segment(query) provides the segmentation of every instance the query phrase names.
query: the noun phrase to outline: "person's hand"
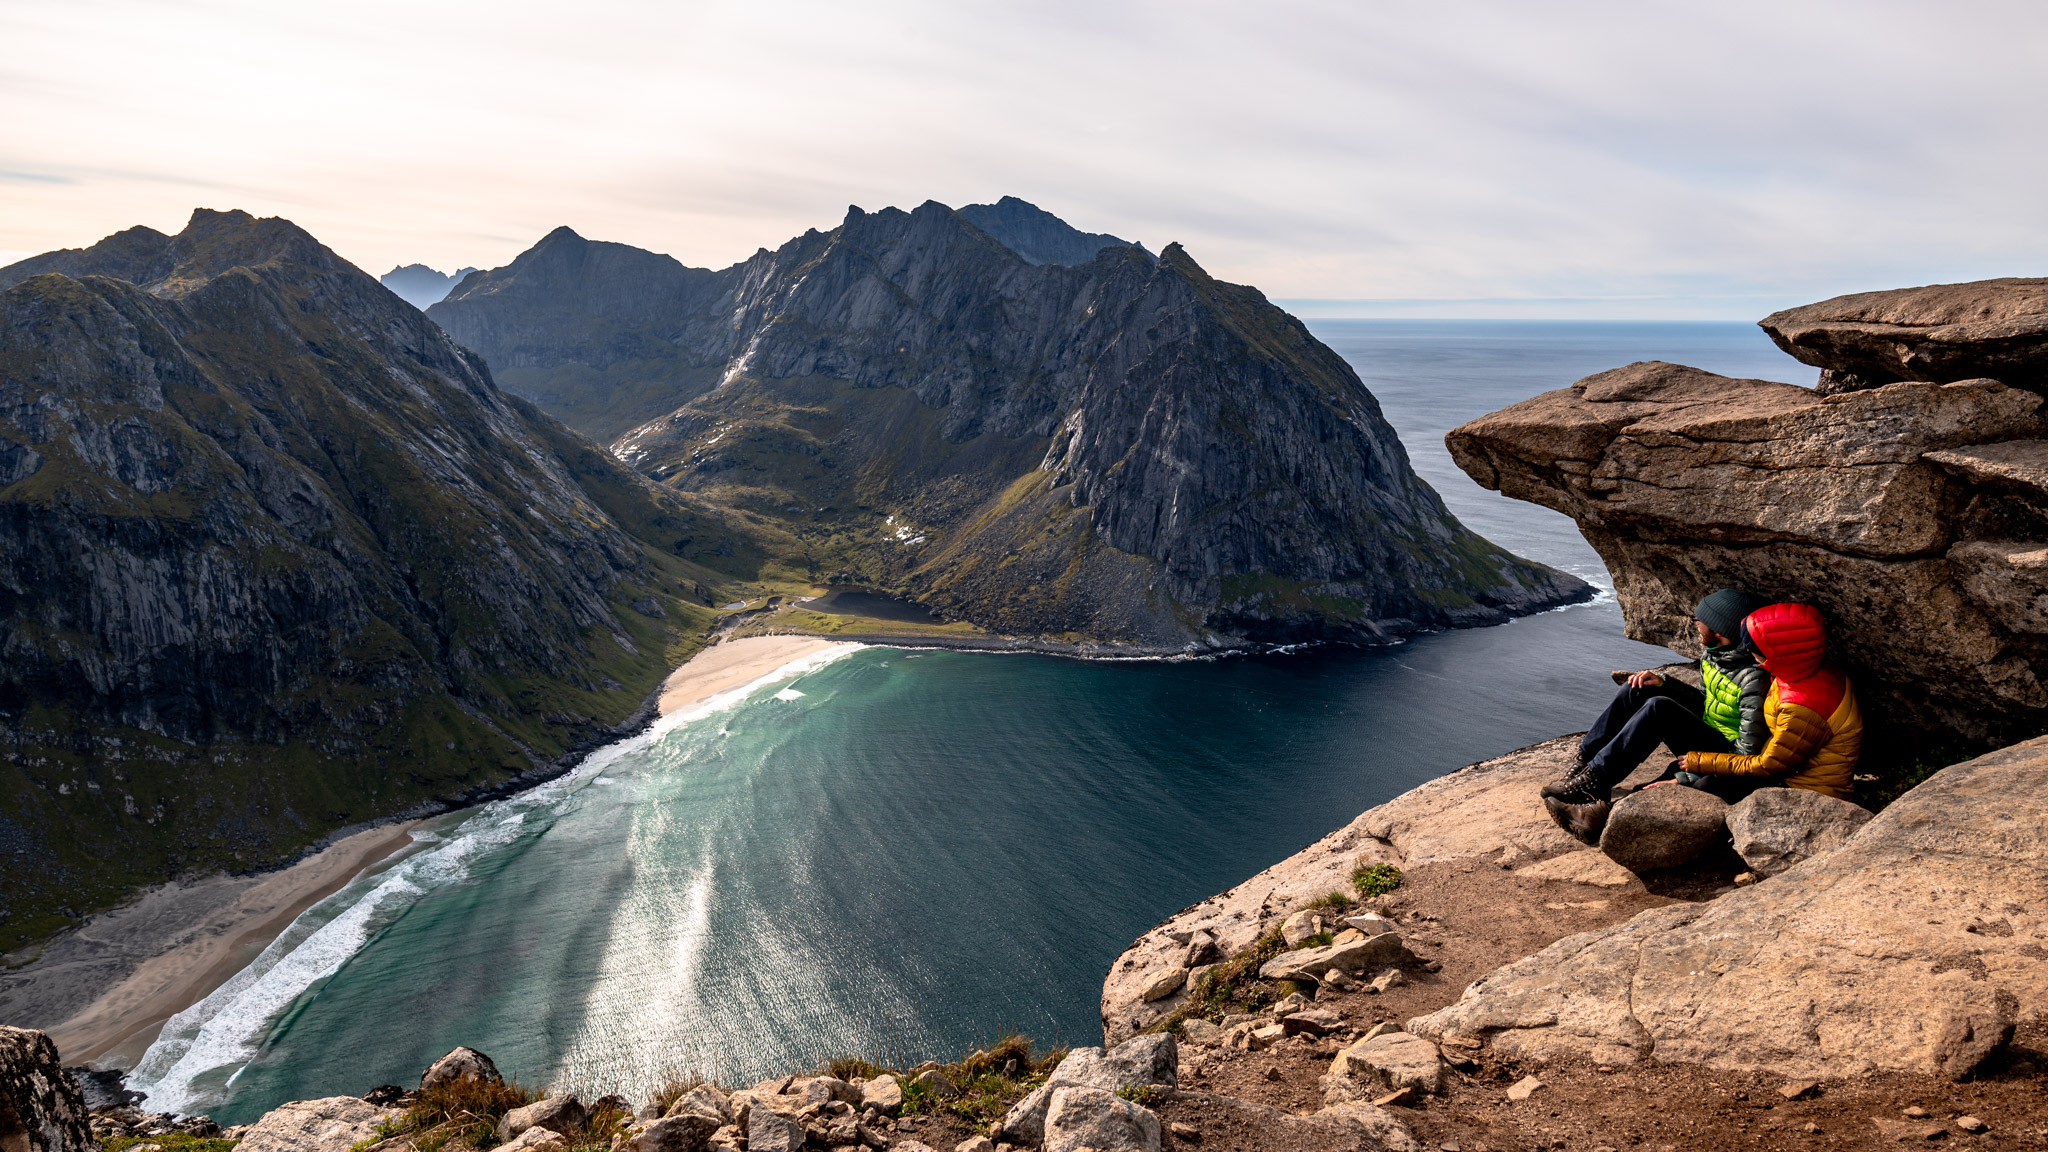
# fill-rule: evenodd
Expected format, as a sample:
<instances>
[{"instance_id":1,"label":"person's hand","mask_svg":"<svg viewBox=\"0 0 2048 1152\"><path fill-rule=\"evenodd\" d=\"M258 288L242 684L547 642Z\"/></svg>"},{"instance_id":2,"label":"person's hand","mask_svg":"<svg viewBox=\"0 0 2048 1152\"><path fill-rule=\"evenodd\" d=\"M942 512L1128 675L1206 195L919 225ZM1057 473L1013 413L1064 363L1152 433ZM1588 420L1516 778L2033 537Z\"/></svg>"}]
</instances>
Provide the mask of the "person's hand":
<instances>
[{"instance_id":1,"label":"person's hand","mask_svg":"<svg viewBox=\"0 0 2048 1152\"><path fill-rule=\"evenodd\" d=\"M1663 685L1665 679L1655 671L1645 670L1634 673L1626 682L1629 687L1638 689L1659 687Z\"/></svg>"}]
</instances>

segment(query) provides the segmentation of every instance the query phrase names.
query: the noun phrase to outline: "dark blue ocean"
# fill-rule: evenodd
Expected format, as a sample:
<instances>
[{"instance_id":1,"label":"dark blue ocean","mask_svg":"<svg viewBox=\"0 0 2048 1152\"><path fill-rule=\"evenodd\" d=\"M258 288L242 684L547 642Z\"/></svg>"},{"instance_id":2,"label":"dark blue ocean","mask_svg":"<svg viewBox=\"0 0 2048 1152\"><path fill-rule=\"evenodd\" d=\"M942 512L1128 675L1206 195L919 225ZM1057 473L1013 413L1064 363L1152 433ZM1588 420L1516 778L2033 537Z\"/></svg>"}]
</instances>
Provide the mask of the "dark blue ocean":
<instances>
[{"instance_id":1,"label":"dark blue ocean","mask_svg":"<svg viewBox=\"0 0 2048 1152\"><path fill-rule=\"evenodd\" d=\"M1604 600L1487 629L1430 635L1390 648L1185 662L1088 663L1047 657L868 650L789 674L734 702L605 750L573 775L523 796L434 821L420 845L310 910L247 971L168 1025L132 1077L156 1107L246 1121L279 1101L407 1082L454 1044L481 1048L524 1082L639 1094L672 1074L695 1071L737 1084L843 1053L905 1061L957 1055L1009 1028L1055 1044L1099 1043L1096 1001L1105 968L1130 940L1174 911L1242 880L1378 803L1442 772L1583 726L1611 691L1606 671L1664 661L1670 654L1624 640L1617 608ZM1461 421L1627 361L1662 358L1733 374L1810 384L1812 372L1781 355L1754 326L1737 324L1323 320L1309 326L1355 366L1403 437L1417 469L1464 522L1503 546L1607 586L1602 566L1565 517L1480 490L1450 464L1441 436Z\"/></svg>"}]
</instances>

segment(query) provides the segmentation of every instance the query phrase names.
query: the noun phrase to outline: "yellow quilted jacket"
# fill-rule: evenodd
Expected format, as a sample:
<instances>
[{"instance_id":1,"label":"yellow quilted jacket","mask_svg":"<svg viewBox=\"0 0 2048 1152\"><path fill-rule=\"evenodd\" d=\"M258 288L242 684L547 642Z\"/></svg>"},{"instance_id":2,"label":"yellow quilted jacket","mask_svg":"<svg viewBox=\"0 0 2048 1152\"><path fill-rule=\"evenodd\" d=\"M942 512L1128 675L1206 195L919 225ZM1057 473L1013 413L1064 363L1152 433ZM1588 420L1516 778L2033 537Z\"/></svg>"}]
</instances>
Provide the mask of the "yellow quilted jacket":
<instances>
[{"instance_id":1,"label":"yellow quilted jacket","mask_svg":"<svg viewBox=\"0 0 2048 1152\"><path fill-rule=\"evenodd\" d=\"M1823 717L1810 707L1782 700L1776 683L1766 698L1763 713L1769 737L1765 747L1753 757L1730 753L1689 753L1685 758L1685 770L1701 774L1781 777L1784 786L1814 791L1840 799L1850 799L1853 788L1852 774L1860 752L1863 724L1853 691L1844 677L1840 701L1829 716Z\"/></svg>"}]
</instances>

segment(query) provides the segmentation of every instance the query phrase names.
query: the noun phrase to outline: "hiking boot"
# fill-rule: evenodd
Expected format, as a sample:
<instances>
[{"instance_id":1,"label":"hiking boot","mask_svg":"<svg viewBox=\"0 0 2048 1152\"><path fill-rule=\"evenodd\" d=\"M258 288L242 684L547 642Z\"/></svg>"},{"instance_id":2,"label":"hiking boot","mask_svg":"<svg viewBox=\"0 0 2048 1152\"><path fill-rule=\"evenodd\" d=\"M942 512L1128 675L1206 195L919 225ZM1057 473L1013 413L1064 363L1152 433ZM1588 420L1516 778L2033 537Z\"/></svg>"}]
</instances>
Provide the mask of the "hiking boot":
<instances>
[{"instance_id":1,"label":"hiking boot","mask_svg":"<svg viewBox=\"0 0 2048 1152\"><path fill-rule=\"evenodd\" d=\"M1611 807L1607 800L1595 799L1584 802L1574 802L1551 795L1543 800L1546 810L1557 824L1569 834L1586 844L1597 845Z\"/></svg>"},{"instance_id":2,"label":"hiking boot","mask_svg":"<svg viewBox=\"0 0 2048 1152\"><path fill-rule=\"evenodd\" d=\"M1546 784L1540 790L1540 795L1546 799L1555 797L1574 803L1584 803L1607 799L1592 771L1590 761L1581 757L1566 776Z\"/></svg>"}]
</instances>

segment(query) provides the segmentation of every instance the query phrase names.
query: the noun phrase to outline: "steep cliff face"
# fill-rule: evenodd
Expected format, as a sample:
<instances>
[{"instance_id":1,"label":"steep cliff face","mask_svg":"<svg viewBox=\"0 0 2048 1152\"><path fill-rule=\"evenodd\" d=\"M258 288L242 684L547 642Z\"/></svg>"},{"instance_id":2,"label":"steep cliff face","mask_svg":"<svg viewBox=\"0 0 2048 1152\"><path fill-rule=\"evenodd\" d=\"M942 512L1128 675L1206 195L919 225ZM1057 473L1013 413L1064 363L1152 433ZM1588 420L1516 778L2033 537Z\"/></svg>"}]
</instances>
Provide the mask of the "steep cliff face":
<instances>
[{"instance_id":1,"label":"steep cliff face","mask_svg":"<svg viewBox=\"0 0 2048 1152\"><path fill-rule=\"evenodd\" d=\"M1576 579L1511 557L1461 527L1416 475L1372 396L1343 361L1253 289L1215 282L1177 245L1154 258L1138 247L1112 243L1081 264L1032 263L960 213L930 202L913 211L852 212L833 232L808 234L727 270L701 273L592 245L560 229L507 269L474 277L430 314L489 357L558 364L545 387L567 390L600 358L583 333L602 329L665 345L698 376L670 393L672 411L617 438L613 451L661 483L783 518L801 538L818 578L890 587L993 630L1161 647L1316 638L1372 638L1424 628L1490 622L1588 595ZM558 274L604 259L645 269L645 290L608 303L591 276Z\"/></svg>"},{"instance_id":2,"label":"steep cliff face","mask_svg":"<svg viewBox=\"0 0 2048 1152\"><path fill-rule=\"evenodd\" d=\"M1728 378L1669 364L1641 363L1605 372L1466 424L1446 437L1456 461L1481 484L1572 515L1613 574L1630 636L1693 654L1690 608L1704 593L1728 585L1820 606L1877 731L1955 747L1984 749L2048 729L2048 612L2048 428L2039 394L1983 379L1949 383L1903 382L1823 396L1791 385ZM1882 737L1868 745L1880 760L1895 750Z\"/></svg>"},{"instance_id":3,"label":"steep cliff face","mask_svg":"<svg viewBox=\"0 0 2048 1152\"><path fill-rule=\"evenodd\" d=\"M526 403L499 393L483 366L420 314L287 221L202 211L174 238L137 228L90 249L49 254L0 271L0 791L0 942L53 926L52 913L105 902L131 883L198 869L255 865L289 854L334 827L527 773L632 714L667 667L676 636L653 612L690 613L673 593L702 572L644 543L716 535L716 523L645 483Z\"/></svg>"}]
</instances>

